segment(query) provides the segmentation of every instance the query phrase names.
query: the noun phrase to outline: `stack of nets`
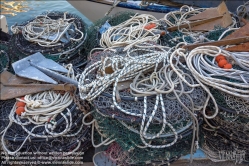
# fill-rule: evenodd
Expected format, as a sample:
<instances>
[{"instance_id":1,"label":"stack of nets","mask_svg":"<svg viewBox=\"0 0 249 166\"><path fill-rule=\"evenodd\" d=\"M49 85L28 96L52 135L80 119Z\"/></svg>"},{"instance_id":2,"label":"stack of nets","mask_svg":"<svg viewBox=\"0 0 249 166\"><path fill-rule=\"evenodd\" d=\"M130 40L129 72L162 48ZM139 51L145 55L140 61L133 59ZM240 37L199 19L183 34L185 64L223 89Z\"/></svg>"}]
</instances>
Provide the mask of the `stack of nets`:
<instances>
[{"instance_id":1,"label":"stack of nets","mask_svg":"<svg viewBox=\"0 0 249 166\"><path fill-rule=\"evenodd\" d=\"M96 154L93 160L97 164L102 162L97 159L107 157L107 163L111 161L117 165L143 165L168 164L176 160L183 155L192 154L203 141L202 147L206 153L208 148L215 151L212 147L213 138L208 143L207 136L214 136L203 130L199 136L199 126L204 118L206 124L210 125L212 121L219 117L224 110L229 112L246 115L248 108L248 58L243 54L231 54L218 47L198 47L191 52L179 47L184 45L207 42L220 40L234 31L238 25L234 16L233 22L229 27L223 28L218 26L208 32L195 32L185 28L167 34L167 28L187 23L187 19L205 10L206 9L195 9L184 6L178 11L171 12L165 15L164 19L158 20L149 15L133 15L118 24L108 24L109 18L105 17L94 25L90 30L93 38L88 42L89 62L79 80L80 99L90 101L95 109L85 116L93 116L94 120L88 124L93 124L92 131L92 139L94 147L104 147L102 152ZM228 70L219 67L215 60L219 54L223 54L232 65L234 69ZM206 110L207 106L212 109ZM116 14L117 18L122 16Z\"/></svg>"},{"instance_id":2,"label":"stack of nets","mask_svg":"<svg viewBox=\"0 0 249 166\"><path fill-rule=\"evenodd\" d=\"M242 115L243 114L238 114L232 110L226 109L220 109L218 115L214 119L206 120L202 128L201 132L204 137L204 142L202 148L208 158L215 162L228 161L233 161L238 164L243 163L248 163L249 159L248 152L249 154L248 129L248 124L249 120L248 116Z\"/></svg>"},{"instance_id":3,"label":"stack of nets","mask_svg":"<svg viewBox=\"0 0 249 166\"><path fill-rule=\"evenodd\" d=\"M111 26L115 26L129 19L136 14L133 12L119 12L114 15L110 16L106 16L101 19L100 19L95 22L87 29L87 33L88 35L85 42L82 47L81 54L85 56L86 57L88 56L92 49L99 47L100 47L100 41L101 37L100 28L105 29L109 28L105 26L105 24L109 24ZM85 60L77 60L78 62L76 66L80 67L85 64Z\"/></svg>"},{"instance_id":4,"label":"stack of nets","mask_svg":"<svg viewBox=\"0 0 249 166\"><path fill-rule=\"evenodd\" d=\"M205 124L202 131L204 138L203 150L210 159L214 161L226 161L230 160L236 162L234 163L248 162L248 146L247 148L248 139L247 126L249 122L248 116L249 106L249 67L248 63L249 59L246 53L228 52L218 47L212 46L203 46L192 50L187 58L189 67L197 79L203 84L209 87L210 92L214 101L209 103L210 108L209 113L216 109L219 112L214 119L210 119L204 116ZM232 64L232 69L221 69L215 61L216 57L224 55L227 61Z\"/></svg>"},{"instance_id":5,"label":"stack of nets","mask_svg":"<svg viewBox=\"0 0 249 166\"><path fill-rule=\"evenodd\" d=\"M96 110L91 113L94 118L93 127L97 132L92 137L93 144L96 148L102 145L110 145L105 151L106 156L110 159L115 159L115 163L121 165L139 165L164 163L167 164L176 160L181 156L194 152L198 146L199 135L198 128L202 121L200 115L200 111L205 110L205 104L208 98L206 91L200 86L191 87L198 84L192 76L185 63L180 61L179 56L175 55L170 58L171 52L170 48L161 46L151 43L140 43L124 52L124 47L101 51L95 51L89 57L90 61L81 75L79 82L79 87L81 99L91 101ZM193 131L194 128L198 129Z\"/></svg>"},{"instance_id":6,"label":"stack of nets","mask_svg":"<svg viewBox=\"0 0 249 166\"><path fill-rule=\"evenodd\" d=\"M62 163L66 161L74 162L79 160L83 161L83 155L91 146L91 130L90 126L84 125L83 120L84 115L77 105L75 103L72 96L67 92L46 91L41 93L31 95L27 95L23 98L18 98L16 102L15 98L11 100L0 101L1 109L1 122L0 131L2 136L1 141L2 149L6 152L6 156L10 156L10 160L7 162L20 161L26 161L27 157L30 159L29 162L35 162L38 164L46 161ZM18 101L23 101L27 104L25 106L25 111L18 115L17 109ZM88 103L84 103L80 108L89 109Z\"/></svg>"},{"instance_id":7,"label":"stack of nets","mask_svg":"<svg viewBox=\"0 0 249 166\"><path fill-rule=\"evenodd\" d=\"M68 61L76 57L81 57L82 59L86 59L80 52L83 44L87 36L86 29L86 25L80 17L74 14L55 11L53 12L44 13L34 18L32 18L20 24L11 27L13 34L10 40L9 49L11 55L11 61L12 63L29 55L33 54L37 52L41 52L45 57L52 59L55 61L64 62L68 63Z\"/></svg>"},{"instance_id":8,"label":"stack of nets","mask_svg":"<svg viewBox=\"0 0 249 166\"><path fill-rule=\"evenodd\" d=\"M85 101L80 101L77 91L73 90L67 91L46 91L38 93L26 95L23 97L4 101L0 101L0 114L1 119L0 124L1 141L2 149L6 155L11 157L8 162L10 163L16 160L25 159L21 161L26 161L27 157L30 158L29 163L34 162L38 163L50 162L50 164L60 164L67 161L72 163L83 162L84 153L92 146L91 141L91 127L83 123L84 114L90 111L90 105ZM68 75L73 79L75 79L74 73L78 71L69 70L70 74ZM69 64L64 68L70 68ZM64 163L68 165L70 163ZM9 159L5 157L4 159Z\"/></svg>"}]
</instances>

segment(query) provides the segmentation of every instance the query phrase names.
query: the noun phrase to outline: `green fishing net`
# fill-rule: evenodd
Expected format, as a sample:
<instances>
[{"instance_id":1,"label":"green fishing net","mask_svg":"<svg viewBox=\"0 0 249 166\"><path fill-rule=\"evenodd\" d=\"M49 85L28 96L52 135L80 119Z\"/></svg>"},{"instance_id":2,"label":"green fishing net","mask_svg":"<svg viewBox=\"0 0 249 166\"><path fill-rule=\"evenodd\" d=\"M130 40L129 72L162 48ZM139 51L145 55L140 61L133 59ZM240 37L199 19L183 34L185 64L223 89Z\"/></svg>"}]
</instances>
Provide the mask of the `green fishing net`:
<instances>
[{"instance_id":1,"label":"green fishing net","mask_svg":"<svg viewBox=\"0 0 249 166\"><path fill-rule=\"evenodd\" d=\"M182 156L190 153L192 136L192 131L191 127L187 134L180 136L181 137L177 142L177 143L169 147L163 148L148 148L150 147L145 148L142 143L139 134L134 132L130 130L122 124L124 122L107 117L103 116L99 113L96 110L93 114L93 116L96 121L95 126L96 130L94 140L96 137L95 144L100 140L100 135L105 139L110 138L110 140L115 139L114 145L112 144L108 147L103 148L106 152L112 158L117 158L116 163L122 165L142 165L154 163L154 164L159 163L163 163L167 164ZM162 139L156 139L151 142L151 144L157 144L170 142L172 140Z\"/></svg>"}]
</instances>

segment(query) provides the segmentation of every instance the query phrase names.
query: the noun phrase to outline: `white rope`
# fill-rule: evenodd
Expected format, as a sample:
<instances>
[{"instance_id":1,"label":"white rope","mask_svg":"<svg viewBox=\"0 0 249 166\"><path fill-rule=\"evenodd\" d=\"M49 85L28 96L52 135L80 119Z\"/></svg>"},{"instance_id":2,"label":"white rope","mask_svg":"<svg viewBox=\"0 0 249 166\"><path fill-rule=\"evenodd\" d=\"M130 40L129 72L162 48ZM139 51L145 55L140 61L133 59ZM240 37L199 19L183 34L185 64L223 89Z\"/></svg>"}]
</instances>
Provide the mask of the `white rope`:
<instances>
[{"instance_id":1,"label":"white rope","mask_svg":"<svg viewBox=\"0 0 249 166\"><path fill-rule=\"evenodd\" d=\"M109 28L106 32L102 34L100 41L100 43L101 47L106 48L118 47L125 46L130 46L130 47L138 42L152 41L156 42L159 38L161 34L157 34L153 31L158 25L158 21L154 16L146 14L143 14L139 15L137 14L130 19L116 26L113 26ZM151 23L157 24L155 25L157 26L149 30L145 29L146 24L147 25ZM128 48L124 49L125 50Z\"/></svg>"},{"instance_id":2,"label":"white rope","mask_svg":"<svg viewBox=\"0 0 249 166\"><path fill-rule=\"evenodd\" d=\"M46 92L39 93L32 95L26 95L23 100L17 97L17 101L20 101L26 103L25 108L24 106L25 112L21 112L21 116L19 116L15 113L16 107L16 103L13 107L9 115L9 121L10 119L9 125L4 129L3 133L1 141L2 141L3 148L8 154L13 155L17 153L24 145L28 139L32 136L38 138L53 138L61 136L66 137L73 137L77 135L82 131L83 127L83 123L84 119L82 117L82 123L80 127L74 133L70 133L73 123L71 111L67 107L73 102L73 98L68 91L63 94L58 93L54 91L44 91ZM5 139L4 138L7 132L13 123L20 125L24 131L28 134L25 139L17 150L11 151L7 148ZM57 126L55 119L60 114L64 119L66 123L65 128L59 133L55 132L54 130ZM75 78L72 68L71 64L65 66L69 69L68 77ZM45 131L42 133L33 133L34 130L40 127L44 127ZM71 152L78 150L82 142L77 140L78 144ZM27 129L26 126L31 124L35 124L35 126L30 130ZM26 122L21 121L21 119L26 119ZM63 112L65 109L67 112L65 115Z\"/></svg>"},{"instance_id":3,"label":"white rope","mask_svg":"<svg viewBox=\"0 0 249 166\"><path fill-rule=\"evenodd\" d=\"M73 21L74 18L67 19L66 17L66 13L64 13L64 18L61 18L57 20L52 19L46 15L41 15L36 17L36 19L35 19L24 26L11 26L11 31L15 34L21 31L19 29L20 27L23 35L23 36L27 41L34 42L44 47L52 47L56 46L63 45L60 41L62 37L70 27L74 26L74 29L80 33L81 37L77 39L70 37L71 42L72 41L80 41L83 39L84 35L77 27L77 26Z\"/></svg>"},{"instance_id":4,"label":"white rope","mask_svg":"<svg viewBox=\"0 0 249 166\"><path fill-rule=\"evenodd\" d=\"M168 52L159 47L159 51L154 51L154 52L141 55L134 57L128 55L123 57L118 55L111 57L105 57L102 62L99 61L87 67L81 75L79 81L78 87L80 92L80 96L82 100L87 100L91 101L104 91L108 86L115 82L115 87L117 86L117 82L131 79L141 72L148 70L155 66L155 64L162 62L167 56ZM87 84L86 76L90 73L95 69L99 69L100 73L96 75L96 79L90 83ZM109 74L105 72L105 68L111 67L114 73ZM116 87L113 92L116 93ZM170 48L165 47L166 50ZM146 44L150 46L152 45Z\"/></svg>"},{"instance_id":5,"label":"white rope","mask_svg":"<svg viewBox=\"0 0 249 166\"><path fill-rule=\"evenodd\" d=\"M244 56L245 57L240 58L240 56L233 53L230 53L215 46L204 46L196 48L190 52L186 59L187 64L194 77L198 80L203 84L207 85L226 93L234 96L243 98L248 99L249 97L249 68L248 57ZM225 56L229 62L242 68L242 71L234 68L230 69L224 69L217 66L217 63L215 63L215 57L219 55L221 54ZM232 79L239 81L237 82L233 82L220 79L214 77L220 76ZM208 60L207 56L212 57L214 60Z\"/></svg>"}]
</instances>

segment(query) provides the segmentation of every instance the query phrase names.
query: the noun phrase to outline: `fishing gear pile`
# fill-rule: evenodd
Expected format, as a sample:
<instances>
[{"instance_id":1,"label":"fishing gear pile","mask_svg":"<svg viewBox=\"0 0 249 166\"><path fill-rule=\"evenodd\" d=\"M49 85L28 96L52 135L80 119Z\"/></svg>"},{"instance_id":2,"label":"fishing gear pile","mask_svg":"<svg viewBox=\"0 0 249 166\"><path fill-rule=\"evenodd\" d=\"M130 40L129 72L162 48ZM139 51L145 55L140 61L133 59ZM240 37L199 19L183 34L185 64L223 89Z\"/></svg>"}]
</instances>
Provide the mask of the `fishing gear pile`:
<instances>
[{"instance_id":1,"label":"fishing gear pile","mask_svg":"<svg viewBox=\"0 0 249 166\"><path fill-rule=\"evenodd\" d=\"M195 9L184 5L180 10L167 13L163 19L157 20L153 16L142 14L136 14L120 24L109 26L107 21L100 21L102 26L97 33L97 28L91 31L101 36L95 39L99 42L100 48L95 48L90 51L87 65L79 80L79 90L81 99L89 101L94 106L94 110L85 115L85 117L92 115L95 119L87 124L92 124L92 145L97 148L102 147L102 151L95 154L93 162L97 165L103 162L116 165L144 165L163 164L167 165L184 155L193 153L200 147L214 161L232 160L238 163L245 162L247 158L243 158L243 149L233 144L233 148L222 149L224 144L217 144L223 140L215 141L217 130L206 130L210 126L220 128L231 121L225 122L230 118L228 110L233 110L232 114L237 117L242 115L247 116L248 104L248 59L244 53L230 52L226 51L227 47L207 46L197 47L201 43L209 43L225 39L241 28L237 15L229 15L218 7L217 11L225 14L217 19L222 21L222 17L228 17L228 21L218 26L214 25L207 27L193 26L191 21L200 19L202 13L209 9ZM242 157L235 160L228 157L219 158L223 152L227 154L228 150L232 153L240 153ZM243 120L233 122L241 127L249 121L243 116ZM231 137L229 127L224 127L226 135ZM246 138L246 135L237 133L236 139ZM219 117L219 125L214 124ZM189 49L196 45L195 49ZM221 150L215 152L215 148ZM201 123L205 123L203 128Z\"/></svg>"},{"instance_id":2,"label":"fishing gear pile","mask_svg":"<svg viewBox=\"0 0 249 166\"><path fill-rule=\"evenodd\" d=\"M249 60L247 53L229 52L226 51L214 46L202 46L204 47L199 47L190 52L187 58L187 62L190 69L197 79L203 84L209 87L212 94L215 99L216 103L210 105L209 113L213 110L219 110L218 115L213 119L209 119L204 116L205 124L203 127L204 141L203 150L210 159L214 161L224 161L231 160L237 163L248 162L248 144L247 139L248 141L247 125L249 121L248 117L249 103L249 86L248 82Z\"/></svg>"},{"instance_id":3,"label":"fishing gear pile","mask_svg":"<svg viewBox=\"0 0 249 166\"><path fill-rule=\"evenodd\" d=\"M1 136L1 147L3 151L6 154L4 159L9 162L21 159L24 159L25 162L28 157L30 163L46 162L49 160L55 164L62 163L66 161L70 161L72 162L81 160L81 164L84 153L92 146L91 141L91 127L83 124L84 112L88 112L90 108L89 104L84 101L80 101L77 93L73 87L62 83L60 80L56 80L58 85L47 84L37 81L16 76L4 70L1 74L1 98L0 102L1 116L0 130ZM72 80L76 79L72 65L70 64L63 67L68 73L63 74ZM24 93L27 94L22 97L17 97ZM57 86L57 88L49 88L49 86ZM38 73L35 77L42 77ZM30 72L34 72L30 67L29 68ZM33 55L41 55L37 53ZM32 55L29 56L31 59Z\"/></svg>"},{"instance_id":4,"label":"fishing gear pile","mask_svg":"<svg viewBox=\"0 0 249 166\"><path fill-rule=\"evenodd\" d=\"M1 136L2 134L1 141L2 148L6 153L6 155L22 157L30 157L30 162L43 161L47 161L46 157L52 157L53 161L64 162L66 155L70 161L78 160L76 156L82 156L91 146L91 131L90 127L83 124L83 119L84 115L77 105L73 100L73 96L69 92L59 91L43 91L45 92L25 96L22 98L1 101ZM88 103L84 103L81 108L89 109Z\"/></svg>"},{"instance_id":5,"label":"fishing gear pile","mask_svg":"<svg viewBox=\"0 0 249 166\"><path fill-rule=\"evenodd\" d=\"M20 24L11 26L11 30L13 34L10 40L10 50L13 55L11 61L14 62L36 52L41 52L45 56L55 61L64 62L69 62L69 60L78 56L84 56L80 54L81 48L87 36L86 29L86 25L80 17L74 14L55 11L53 12L47 12L35 17L28 20Z\"/></svg>"},{"instance_id":6,"label":"fishing gear pile","mask_svg":"<svg viewBox=\"0 0 249 166\"><path fill-rule=\"evenodd\" d=\"M202 121L198 113L203 109L208 96L202 87L191 87L191 85L196 83L190 73L188 74L183 64L176 57L169 59L168 55L172 53L170 48L149 44L141 44L124 52L122 47L111 51L107 51L97 52L91 55L91 60L82 74L79 81L79 87L81 99L91 101L95 107L93 125L101 137L106 140L97 145L94 141L94 136L92 136L93 146L107 145L114 141L119 144L127 156L124 160L122 156L117 156L123 160L118 160L117 163L123 165L142 165L148 163L157 163L162 160L169 163L175 159L194 151L198 144L198 132L193 131L193 127L198 129ZM173 60L179 63L173 64ZM188 84L182 81L186 79ZM182 74L183 78L178 77ZM170 69L174 67L175 71ZM122 152L114 152L122 154ZM140 155L133 155L135 153Z\"/></svg>"},{"instance_id":7,"label":"fishing gear pile","mask_svg":"<svg viewBox=\"0 0 249 166\"><path fill-rule=\"evenodd\" d=\"M70 83L78 86L78 90L62 91L49 90L42 92L30 94L10 100L0 101L1 117L5 118L0 122L2 149L9 155L16 155L20 152L33 152L34 160L39 158L39 152L43 152L50 156L53 151L53 157L69 156L76 152L86 152L91 145L99 150L92 158L95 165L163 165L168 165L189 153L191 163L193 153L200 149L213 161L233 161L237 163L248 162L248 152L249 96L249 40L245 37L249 32L248 14L247 9L248 3L238 7L237 14L229 12L223 1L217 8L195 8L184 5L178 10L169 12L160 21L150 14L137 14L130 12L121 12L111 16L106 16L95 23L86 30L84 22L76 15L59 12L53 12L45 13L19 25L11 26L13 34L6 49L6 43L0 42L1 56L0 66L1 72L9 68L9 64L30 55L35 57L40 52L47 58L60 62L71 62L67 75L71 79L67 79L54 75L49 75L58 79L57 83ZM30 68L35 68L44 72L34 61L29 61ZM12 65L17 75L24 76L20 73L18 63ZM31 74L35 80L44 81L32 74L25 68L25 74ZM79 74L75 76L74 72Z\"/></svg>"}]
</instances>

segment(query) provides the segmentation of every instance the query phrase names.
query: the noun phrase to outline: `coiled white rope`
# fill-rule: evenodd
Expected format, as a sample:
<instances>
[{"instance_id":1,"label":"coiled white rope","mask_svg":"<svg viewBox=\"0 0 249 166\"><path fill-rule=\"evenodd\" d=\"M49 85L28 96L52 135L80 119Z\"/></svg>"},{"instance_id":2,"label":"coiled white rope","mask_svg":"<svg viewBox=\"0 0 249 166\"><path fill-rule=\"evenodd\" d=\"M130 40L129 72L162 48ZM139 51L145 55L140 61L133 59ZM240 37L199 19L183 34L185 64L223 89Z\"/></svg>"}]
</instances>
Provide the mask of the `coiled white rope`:
<instances>
[{"instance_id":1,"label":"coiled white rope","mask_svg":"<svg viewBox=\"0 0 249 166\"><path fill-rule=\"evenodd\" d=\"M26 95L23 100L19 98L16 100L26 103L25 108L24 106L25 111L19 116L15 113L16 107L16 103L13 107L9 115L9 120L10 120L9 124L4 131L1 139L4 150L10 155L14 155L23 147L27 140L29 140L31 136L38 138L53 138L61 136L66 137L73 137L79 134L83 127L83 122L78 130L71 134L69 132L71 129L73 123L71 111L67 107L73 102L73 98L68 91L63 94L57 93L54 91L44 91L46 92L39 93L32 95ZM28 135L18 149L14 151L10 151L7 147L5 142L6 142L4 138L8 130L14 122L22 127L22 128ZM59 114L65 119L66 125L63 131L59 133L55 132L54 130L57 126L55 119ZM70 64L65 67L69 69L68 77L75 78L75 77L72 71L72 65ZM41 133L33 133L34 130L39 127L44 127L46 130ZM30 130L25 127L31 124L35 124L35 126ZM81 141L78 141L78 146L73 150L76 151L80 147ZM64 110L68 110L66 114L63 113ZM28 121L24 122L20 119L25 119Z\"/></svg>"},{"instance_id":2,"label":"coiled white rope","mask_svg":"<svg viewBox=\"0 0 249 166\"><path fill-rule=\"evenodd\" d=\"M77 26L73 21L74 18L67 19L66 17L66 13L64 13L64 18L62 18L55 20L52 19L46 15L41 15L37 16L34 20L30 22L26 25L21 27L15 26L11 26L11 29L14 34L20 32L19 28L21 28L21 33L22 31L23 36L27 41L34 42L44 47L52 47L62 45L64 44L59 41L62 37L71 26L74 26L74 29L80 33L81 37L77 39L70 37L71 42L72 41L80 41L83 39L84 35L77 27Z\"/></svg>"},{"instance_id":3,"label":"coiled white rope","mask_svg":"<svg viewBox=\"0 0 249 166\"><path fill-rule=\"evenodd\" d=\"M159 38L161 34L155 34L153 30L153 29L158 27L158 21L154 16L146 14L141 14L139 15L137 14L130 19L116 26L113 26L109 28L106 32L102 34L100 41L100 46L104 48L121 47L128 46L130 47L135 44L147 41L152 41L156 42ZM146 24L147 25L151 23L155 23L157 26L153 28L149 30L145 29ZM127 47L126 49L123 50L127 50Z\"/></svg>"},{"instance_id":4,"label":"coiled white rope","mask_svg":"<svg viewBox=\"0 0 249 166\"><path fill-rule=\"evenodd\" d=\"M192 33L191 27L189 25L189 30L185 28L180 29L179 26L183 24L188 24L191 22L188 20L186 20L190 17L198 14L206 10L208 8L195 8L185 5L181 7L179 11L173 11L166 14L162 20L165 21L168 26L168 27L177 26L178 26L178 31L182 32L187 34ZM236 23L236 19L232 17L233 21L232 25L231 25L227 28L231 28L234 27Z\"/></svg>"},{"instance_id":5,"label":"coiled white rope","mask_svg":"<svg viewBox=\"0 0 249 166\"><path fill-rule=\"evenodd\" d=\"M186 59L187 64L194 77L198 80L203 84L207 85L226 93L234 96L243 98L248 99L249 97L249 58L245 56L240 57L238 54L230 53L218 47L214 46L204 46L196 48L190 52ZM215 63L215 57L221 54L224 55L228 61L235 65L237 65L242 68L241 70L233 68L231 69L225 69L218 67L217 63ZM225 78L237 80L237 82L233 82L222 79L214 78L220 76ZM212 61L207 58L212 57Z\"/></svg>"}]
</instances>

